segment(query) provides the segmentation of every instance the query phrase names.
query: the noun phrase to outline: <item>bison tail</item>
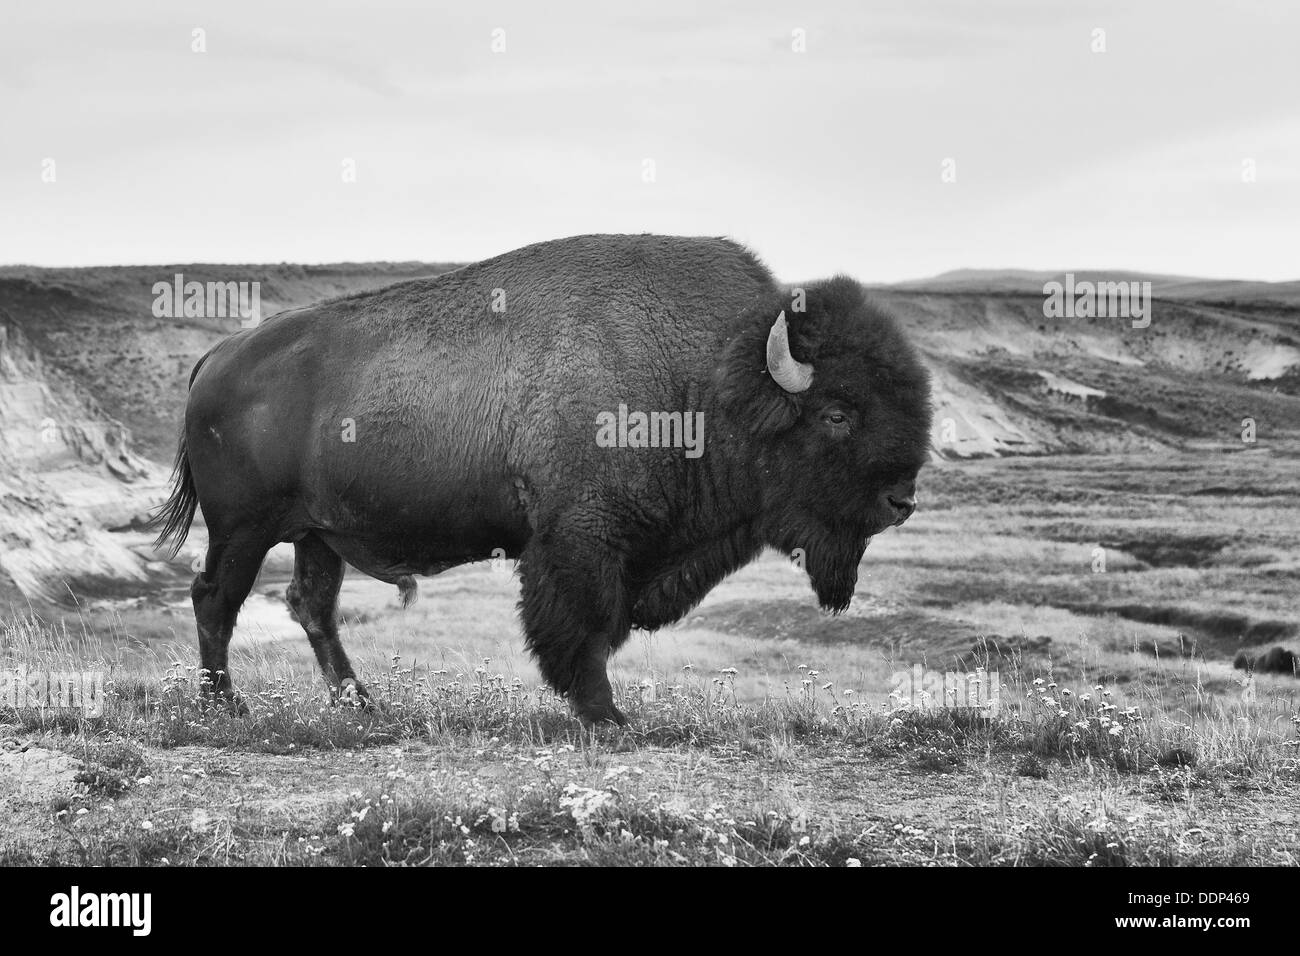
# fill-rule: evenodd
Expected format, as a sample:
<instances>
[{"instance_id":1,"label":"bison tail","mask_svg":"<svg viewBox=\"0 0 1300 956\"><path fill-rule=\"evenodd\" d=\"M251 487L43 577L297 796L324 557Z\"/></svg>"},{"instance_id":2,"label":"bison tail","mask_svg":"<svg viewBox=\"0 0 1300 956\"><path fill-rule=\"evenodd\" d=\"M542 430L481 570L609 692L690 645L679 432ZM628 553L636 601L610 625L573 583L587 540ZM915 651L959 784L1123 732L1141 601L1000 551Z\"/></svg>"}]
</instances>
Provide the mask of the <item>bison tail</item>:
<instances>
[{"instance_id":1,"label":"bison tail","mask_svg":"<svg viewBox=\"0 0 1300 956\"><path fill-rule=\"evenodd\" d=\"M169 498L151 518L149 523L152 528L162 527L153 546L160 550L172 539L168 553L174 558L184 543L196 512L198 504L198 497L188 459L186 440L183 433L179 441L177 454L172 474L173 489Z\"/></svg>"}]
</instances>

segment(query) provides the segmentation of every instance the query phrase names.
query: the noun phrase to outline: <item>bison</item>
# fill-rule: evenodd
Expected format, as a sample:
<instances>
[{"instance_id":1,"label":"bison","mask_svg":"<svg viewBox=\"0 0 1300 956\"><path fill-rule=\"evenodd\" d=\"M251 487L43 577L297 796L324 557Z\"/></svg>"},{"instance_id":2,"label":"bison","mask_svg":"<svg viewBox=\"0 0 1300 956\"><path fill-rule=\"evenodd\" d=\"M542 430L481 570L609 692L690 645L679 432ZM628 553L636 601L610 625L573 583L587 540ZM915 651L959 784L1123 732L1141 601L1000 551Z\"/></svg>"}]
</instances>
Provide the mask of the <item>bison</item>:
<instances>
[{"instance_id":1,"label":"bison","mask_svg":"<svg viewBox=\"0 0 1300 956\"><path fill-rule=\"evenodd\" d=\"M750 251L726 238L592 235L535 244L437 277L413 280L279 314L216 345L193 368L171 495L156 517L161 542L179 549L199 506L210 533L205 562L191 589L201 654L213 692L243 712L226 667L233 624L269 549L280 541L295 544L295 573L286 594L334 694L369 703L339 640L335 610L345 564L409 592L411 579L496 555L519 559L523 632L543 676L584 722L624 722L607 677L607 660L634 628L656 629L682 618L722 579L769 548L800 554L821 607L838 613L850 604L863 551L873 535L905 521L916 509L915 478L929 455L930 398L927 372L896 324L847 276L784 289Z\"/></svg>"},{"instance_id":2,"label":"bison","mask_svg":"<svg viewBox=\"0 0 1300 956\"><path fill-rule=\"evenodd\" d=\"M1256 656L1245 650L1239 651L1233 661L1234 668L1259 673L1275 673L1295 676L1300 675L1300 660L1294 652L1279 646L1277 646L1260 655Z\"/></svg>"}]
</instances>

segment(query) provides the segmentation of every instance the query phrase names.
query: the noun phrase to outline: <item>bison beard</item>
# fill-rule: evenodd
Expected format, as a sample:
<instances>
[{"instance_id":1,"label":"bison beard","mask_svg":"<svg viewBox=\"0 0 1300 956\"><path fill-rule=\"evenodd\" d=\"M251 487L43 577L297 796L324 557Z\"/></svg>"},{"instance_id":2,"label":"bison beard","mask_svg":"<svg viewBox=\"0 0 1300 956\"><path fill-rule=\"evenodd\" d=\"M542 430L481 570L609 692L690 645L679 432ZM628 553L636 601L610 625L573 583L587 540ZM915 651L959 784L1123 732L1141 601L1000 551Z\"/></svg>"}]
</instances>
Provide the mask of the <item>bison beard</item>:
<instances>
[{"instance_id":1,"label":"bison beard","mask_svg":"<svg viewBox=\"0 0 1300 956\"><path fill-rule=\"evenodd\" d=\"M238 613L271 546L293 542L296 572L286 595L334 695L367 702L338 636L338 594L346 564L398 587L406 604L414 597L414 578L498 555L519 560L524 635L544 677L585 722L623 722L606 670L608 658L636 628L655 629L679 620L725 577L769 547L801 556L821 607L836 613L849 607L868 536L905 521L915 508L914 480L929 452L930 400L926 370L889 316L869 304L859 284L843 276L807 285L794 297L747 250L726 239L649 236L585 236L527 247L460 270L279 314L218 344L194 366L172 496L158 515L163 540L179 546L200 506L209 531L206 560L191 589L202 660L215 693L240 708L228 670L227 649ZM707 452L692 459L671 448L607 448L592 438L599 411L622 407L697 410L709 431ZM511 290L509 312L487 311L500 289Z\"/></svg>"},{"instance_id":2,"label":"bison beard","mask_svg":"<svg viewBox=\"0 0 1300 956\"><path fill-rule=\"evenodd\" d=\"M856 586L859 566L867 545L866 539L848 540L836 540L832 539L808 549L806 567L820 606L825 610L838 614L846 610L850 605Z\"/></svg>"}]
</instances>

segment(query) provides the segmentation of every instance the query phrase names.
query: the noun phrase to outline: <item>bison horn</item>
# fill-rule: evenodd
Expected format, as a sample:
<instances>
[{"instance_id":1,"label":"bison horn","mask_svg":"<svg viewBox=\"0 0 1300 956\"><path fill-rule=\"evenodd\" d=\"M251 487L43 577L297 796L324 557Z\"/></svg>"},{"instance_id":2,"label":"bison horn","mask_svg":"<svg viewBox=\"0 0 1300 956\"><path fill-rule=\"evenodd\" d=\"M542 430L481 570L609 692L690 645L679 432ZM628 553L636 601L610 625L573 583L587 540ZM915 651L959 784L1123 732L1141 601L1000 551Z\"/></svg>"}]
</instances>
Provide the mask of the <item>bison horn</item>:
<instances>
[{"instance_id":1,"label":"bison horn","mask_svg":"<svg viewBox=\"0 0 1300 956\"><path fill-rule=\"evenodd\" d=\"M787 322L783 310L771 327L767 342L766 355L767 369L772 379L786 391L792 393L800 393L806 391L812 383L813 373L813 365L795 360L790 351Z\"/></svg>"}]
</instances>

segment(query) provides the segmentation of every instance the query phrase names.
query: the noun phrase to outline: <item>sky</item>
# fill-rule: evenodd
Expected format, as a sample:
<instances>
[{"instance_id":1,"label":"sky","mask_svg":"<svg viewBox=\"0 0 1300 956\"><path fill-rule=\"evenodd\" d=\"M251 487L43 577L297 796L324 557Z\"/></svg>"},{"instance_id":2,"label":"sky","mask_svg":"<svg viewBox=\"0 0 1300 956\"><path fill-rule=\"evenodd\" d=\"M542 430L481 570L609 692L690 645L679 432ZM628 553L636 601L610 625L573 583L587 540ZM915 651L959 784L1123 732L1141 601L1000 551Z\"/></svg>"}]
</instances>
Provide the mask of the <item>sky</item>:
<instances>
[{"instance_id":1,"label":"sky","mask_svg":"<svg viewBox=\"0 0 1300 956\"><path fill-rule=\"evenodd\" d=\"M366 2L21 2L0 0L0 263L46 265L159 264L193 262L470 261L545 239L596 231L729 235L749 245L786 281L846 272L866 281L896 281L961 268L1109 269L1266 280L1300 279L1300 4L1251 0L1115 3L1092 0L898 0L606 3Z\"/></svg>"}]
</instances>

